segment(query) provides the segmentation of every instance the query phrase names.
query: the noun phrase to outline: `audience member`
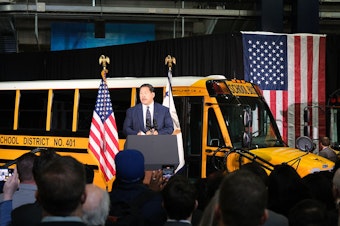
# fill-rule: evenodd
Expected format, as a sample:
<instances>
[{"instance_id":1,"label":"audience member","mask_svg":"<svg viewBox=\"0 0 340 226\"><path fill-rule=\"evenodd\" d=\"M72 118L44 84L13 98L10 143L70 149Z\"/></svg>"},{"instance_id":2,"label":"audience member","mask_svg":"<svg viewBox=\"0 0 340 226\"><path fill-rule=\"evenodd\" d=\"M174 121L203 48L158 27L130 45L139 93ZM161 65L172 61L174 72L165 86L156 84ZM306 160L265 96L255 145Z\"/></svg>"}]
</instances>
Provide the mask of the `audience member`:
<instances>
[{"instance_id":1,"label":"audience member","mask_svg":"<svg viewBox=\"0 0 340 226\"><path fill-rule=\"evenodd\" d=\"M311 198L308 188L302 183L302 179L293 167L289 165L285 164L281 164L274 167L268 178L268 209L272 210L287 217L289 211L295 204L304 199Z\"/></svg>"},{"instance_id":2,"label":"audience member","mask_svg":"<svg viewBox=\"0 0 340 226\"><path fill-rule=\"evenodd\" d=\"M336 224L331 225L327 216L327 211L325 206L320 202L314 199L306 199L297 203L289 212L289 226L336 226Z\"/></svg>"},{"instance_id":3,"label":"audience member","mask_svg":"<svg viewBox=\"0 0 340 226\"><path fill-rule=\"evenodd\" d=\"M192 225L192 217L193 213L197 207L198 203L197 202L197 193L195 189L194 185L189 183L188 179L181 175L173 175L169 180L162 191L163 201L163 205L166 211L167 215L167 221L163 226L169 226Z\"/></svg>"},{"instance_id":4,"label":"audience member","mask_svg":"<svg viewBox=\"0 0 340 226\"><path fill-rule=\"evenodd\" d=\"M332 173L330 172L314 172L314 173L306 175L306 176L302 178L303 185L304 183L308 189L310 193L312 198L319 201L324 204L326 208L329 212L335 209L334 200L332 192L332 179L331 177Z\"/></svg>"},{"instance_id":5,"label":"audience member","mask_svg":"<svg viewBox=\"0 0 340 226\"><path fill-rule=\"evenodd\" d=\"M7 226L9 225L11 221L12 201L13 196L19 185L19 181L17 171L18 170L14 169L13 175L7 179L8 180L4 183L3 192L3 200L0 204L0 226Z\"/></svg>"},{"instance_id":6,"label":"audience member","mask_svg":"<svg viewBox=\"0 0 340 226\"><path fill-rule=\"evenodd\" d=\"M42 218L42 208L40 204L36 201L36 202L23 205L13 210L11 214L12 220L12 226L24 226L28 225L32 226L37 225L39 224ZM48 150L41 151L39 156L35 158L35 159L32 170L33 172L34 180L36 181L44 167L53 160L60 157L60 155L56 153L54 149L46 149Z\"/></svg>"},{"instance_id":7,"label":"audience member","mask_svg":"<svg viewBox=\"0 0 340 226\"><path fill-rule=\"evenodd\" d=\"M220 189L216 190L214 195L206 206L200 219L200 221L199 226L217 226L218 224L218 218L216 213L217 211L216 209L218 205L219 195L219 190Z\"/></svg>"},{"instance_id":8,"label":"audience member","mask_svg":"<svg viewBox=\"0 0 340 226\"><path fill-rule=\"evenodd\" d=\"M104 226L109 213L110 203L110 198L108 192L101 188L93 184L87 184L86 187L86 200L82 207L83 212L82 217L83 221L89 226Z\"/></svg>"},{"instance_id":9,"label":"audience member","mask_svg":"<svg viewBox=\"0 0 340 226\"><path fill-rule=\"evenodd\" d=\"M202 211L204 211L206 206L209 204L210 200L214 197L215 193L218 189L224 177L224 172L220 171L216 171L211 173L205 178L199 179L196 183L196 185L198 193L198 206L197 208Z\"/></svg>"},{"instance_id":10,"label":"audience member","mask_svg":"<svg viewBox=\"0 0 340 226\"><path fill-rule=\"evenodd\" d=\"M273 210L267 209L268 214L268 218L264 224L264 226L287 226L289 225L288 218L285 216L281 214L274 212ZM241 166L240 170L248 170L253 173L260 177L264 183L267 188L268 182L268 176L265 170L256 162L250 162L252 163L247 163Z\"/></svg>"},{"instance_id":11,"label":"audience member","mask_svg":"<svg viewBox=\"0 0 340 226\"><path fill-rule=\"evenodd\" d=\"M17 207L27 203L34 203L36 199L35 198L35 193L37 189L33 175L32 169L33 167L34 161L37 156L34 154L30 152L24 154L17 159L16 166L19 177L20 182L18 190L14 193L12 203L13 201L12 207L13 209L17 208ZM3 200L3 196L1 194L0 196L0 200Z\"/></svg>"},{"instance_id":12,"label":"audience member","mask_svg":"<svg viewBox=\"0 0 340 226\"><path fill-rule=\"evenodd\" d=\"M253 173L247 170L238 170L226 175L222 183L219 194L219 199L217 209L219 225L228 226L256 226L263 225L267 218L266 204L267 202L267 190L261 179Z\"/></svg>"},{"instance_id":13,"label":"audience member","mask_svg":"<svg viewBox=\"0 0 340 226\"><path fill-rule=\"evenodd\" d=\"M335 162L339 159L338 158L336 154L332 148L330 146L330 139L327 137L321 137L320 140L320 148L319 155L328 159L334 162Z\"/></svg>"},{"instance_id":14,"label":"audience member","mask_svg":"<svg viewBox=\"0 0 340 226\"><path fill-rule=\"evenodd\" d=\"M124 221L123 218L119 212L121 210L122 202L125 205L134 204L140 212L144 221L146 226L156 226L163 225L166 219L166 215L165 211L162 207L162 197L160 193L152 190L143 183L144 173L145 173L144 162L144 156L139 150L128 149L119 152L115 157L116 171L116 179L113 184L110 194L111 206L110 215L109 219L115 219ZM152 183L157 180L153 180L149 182ZM140 202L137 205L136 202Z\"/></svg>"},{"instance_id":15,"label":"audience member","mask_svg":"<svg viewBox=\"0 0 340 226\"><path fill-rule=\"evenodd\" d=\"M75 159L69 156L63 156L53 160L45 165L36 179L36 183L38 188L36 196L43 209L43 218L40 224L42 226L63 224L64 225L85 225L81 219L82 211L82 205L85 201L86 198L85 187L86 182L84 165L79 162Z\"/></svg>"}]
</instances>

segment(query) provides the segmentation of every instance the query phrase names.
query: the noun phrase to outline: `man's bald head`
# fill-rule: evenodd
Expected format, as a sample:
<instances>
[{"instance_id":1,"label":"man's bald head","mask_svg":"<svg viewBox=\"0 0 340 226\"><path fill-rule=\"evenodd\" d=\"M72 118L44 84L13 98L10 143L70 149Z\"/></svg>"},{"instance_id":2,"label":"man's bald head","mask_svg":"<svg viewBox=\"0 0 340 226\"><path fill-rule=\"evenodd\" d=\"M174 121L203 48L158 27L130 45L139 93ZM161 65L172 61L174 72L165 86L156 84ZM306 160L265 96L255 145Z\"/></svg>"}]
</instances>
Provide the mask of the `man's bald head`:
<instances>
[{"instance_id":1,"label":"man's bald head","mask_svg":"<svg viewBox=\"0 0 340 226\"><path fill-rule=\"evenodd\" d=\"M82 207L83 213L82 220L88 225L105 225L106 220L109 213L110 204L110 200L108 192L101 188L93 184L87 184L86 187L86 200Z\"/></svg>"}]
</instances>

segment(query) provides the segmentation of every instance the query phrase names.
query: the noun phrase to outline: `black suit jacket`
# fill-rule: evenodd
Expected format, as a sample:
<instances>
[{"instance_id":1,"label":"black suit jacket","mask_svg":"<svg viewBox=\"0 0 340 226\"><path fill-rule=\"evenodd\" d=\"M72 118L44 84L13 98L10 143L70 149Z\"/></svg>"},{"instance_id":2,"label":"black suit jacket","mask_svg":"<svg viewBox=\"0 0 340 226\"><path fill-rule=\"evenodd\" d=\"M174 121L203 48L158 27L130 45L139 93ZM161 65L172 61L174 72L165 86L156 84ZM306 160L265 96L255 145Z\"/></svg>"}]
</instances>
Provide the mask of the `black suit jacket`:
<instances>
[{"instance_id":1,"label":"black suit jacket","mask_svg":"<svg viewBox=\"0 0 340 226\"><path fill-rule=\"evenodd\" d=\"M11 226L28 226L26 225L32 226L36 226L41 223L42 215L42 209L38 202L34 202L36 203L25 204L14 209L11 214L12 222Z\"/></svg>"}]
</instances>

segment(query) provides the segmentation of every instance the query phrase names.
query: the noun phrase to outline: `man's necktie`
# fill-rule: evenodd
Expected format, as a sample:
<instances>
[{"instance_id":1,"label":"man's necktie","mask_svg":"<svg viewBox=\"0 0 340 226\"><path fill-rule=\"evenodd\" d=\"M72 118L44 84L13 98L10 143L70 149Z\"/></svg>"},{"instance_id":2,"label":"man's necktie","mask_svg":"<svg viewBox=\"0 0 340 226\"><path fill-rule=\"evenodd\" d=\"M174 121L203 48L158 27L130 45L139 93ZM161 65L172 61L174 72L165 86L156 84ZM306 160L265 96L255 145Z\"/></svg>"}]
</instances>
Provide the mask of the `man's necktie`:
<instances>
[{"instance_id":1,"label":"man's necktie","mask_svg":"<svg viewBox=\"0 0 340 226\"><path fill-rule=\"evenodd\" d=\"M146 115L146 129L150 130L151 128L151 114L149 108L149 106L147 106Z\"/></svg>"}]
</instances>

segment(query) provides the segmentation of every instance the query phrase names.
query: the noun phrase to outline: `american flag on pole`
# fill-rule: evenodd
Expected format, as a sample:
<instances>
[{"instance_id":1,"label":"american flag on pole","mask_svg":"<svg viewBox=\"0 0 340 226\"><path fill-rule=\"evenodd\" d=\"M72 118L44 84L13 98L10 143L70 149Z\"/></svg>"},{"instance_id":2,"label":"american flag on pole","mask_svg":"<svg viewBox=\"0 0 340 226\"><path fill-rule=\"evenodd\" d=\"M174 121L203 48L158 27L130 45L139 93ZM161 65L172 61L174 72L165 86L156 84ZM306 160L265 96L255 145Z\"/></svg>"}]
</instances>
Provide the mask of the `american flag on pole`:
<instances>
[{"instance_id":1,"label":"american flag on pole","mask_svg":"<svg viewBox=\"0 0 340 226\"><path fill-rule=\"evenodd\" d=\"M117 128L114 114L113 110L109 91L106 82L102 79L99 87L98 92L95 108L93 112L93 116L91 125L90 129L89 140L89 148L99 163L99 167L104 176L105 180L108 181L114 177L115 173L115 164L114 159L119 150L119 142Z\"/></svg>"},{"instance_id":2,"label":"american flag on pole","mask_svg":"<svg viewBox=\"0 0 340 226\"><path fill-rule=\"evenodd\" d=\"M177 138L178 153L179 159L179 165L175 171L176 172L183 167L185 163L184 156L183 142L180 124L175 106L172 93L172 87L171 83L172 77L172 73L171 69L169 69L168 74L168 78L166 86L166 90L165 95L163 101L163 106L165 106L169 108L170 114L172 118L174 126L174 134L176 134Z\"/></svg>"},{"instance_id":3,"label":"american flag on pole","mask_svg":"<svg viewBox=\"0 0 340 226\"><path fill-rule=\"evenodd\" d=\"M304 119L303 115L304 109L308 109L311 113L310 134L313 139L318 139L319 134L326 135L325 112L318 106L325 106L325 57L326 35L302 34L281 34L258 32L243 32L242 36L243 42L244 66L245 79L258 85L263 91L264 96L277 122L281 135L288 145L294 147L296 138L304 135Z\"/></svg>"}]
</instances>

